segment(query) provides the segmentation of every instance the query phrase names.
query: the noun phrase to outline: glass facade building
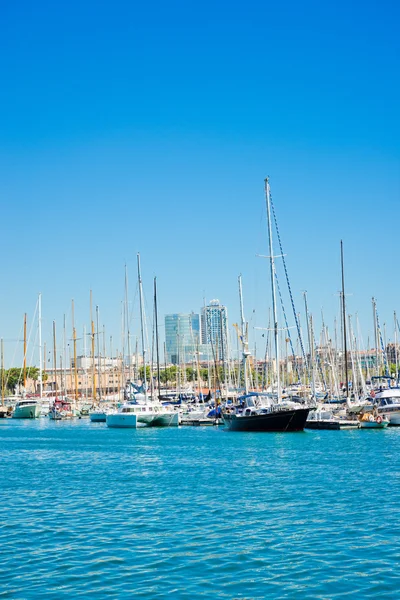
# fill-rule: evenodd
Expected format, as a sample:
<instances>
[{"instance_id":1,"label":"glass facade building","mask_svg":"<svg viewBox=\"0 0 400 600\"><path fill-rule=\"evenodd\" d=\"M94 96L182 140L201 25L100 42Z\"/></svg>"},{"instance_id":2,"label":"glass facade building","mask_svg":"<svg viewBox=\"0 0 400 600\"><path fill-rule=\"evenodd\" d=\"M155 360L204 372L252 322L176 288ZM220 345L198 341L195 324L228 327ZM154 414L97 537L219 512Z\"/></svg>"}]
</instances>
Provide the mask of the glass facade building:
<instances>
[{"instance_id":1,"label":"glass facade building","mask_svg":"<svg viewBox=\"0 0 400 600\"><path fill-rule=\"evenodd\" d=\"M195 360L195 355L198 350L200 342L200 315L195 313L185 314L179 313L177 314L170 314L165 316L165 329L166 361L174 365L188 363L193 363Z\"/></svg>"},{"instance_id":2,"label":"glass facade building","mask_svg":"<svg viewBox=\"0 0 400 600\"><path fill-rule=\"evenodd\" d=\"M202 310L201 323L202 343L211 347L212 353L219 360L227 360L228 354L228 323L227 308L220 304L219 300L211 300L208 306L205 306Z\"/></svg>"}]
</instances>

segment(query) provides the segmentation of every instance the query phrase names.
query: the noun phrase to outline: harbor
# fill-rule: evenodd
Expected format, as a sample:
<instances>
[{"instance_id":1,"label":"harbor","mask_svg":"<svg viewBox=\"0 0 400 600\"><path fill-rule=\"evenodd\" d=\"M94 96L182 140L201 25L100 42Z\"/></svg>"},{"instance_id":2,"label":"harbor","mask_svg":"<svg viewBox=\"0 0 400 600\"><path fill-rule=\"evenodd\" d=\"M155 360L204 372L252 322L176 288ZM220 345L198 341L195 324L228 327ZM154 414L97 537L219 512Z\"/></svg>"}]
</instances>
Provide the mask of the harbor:
<instances>
[{"instance_id":1,"label":"harbor","mask_svg":"<svg viewBox=\"0 0 400 600\"><path fill-rule=\"evenodd\" d=\"M0 600L395 600L400 597L399 533L400 495L400 281L397 275L396 225L400 212L399 37L400 3L391 2L183 2L71 1L67 3L22 0L2 5L0 125L1 271L0 326Z\"/></svg>"}]
</instances>

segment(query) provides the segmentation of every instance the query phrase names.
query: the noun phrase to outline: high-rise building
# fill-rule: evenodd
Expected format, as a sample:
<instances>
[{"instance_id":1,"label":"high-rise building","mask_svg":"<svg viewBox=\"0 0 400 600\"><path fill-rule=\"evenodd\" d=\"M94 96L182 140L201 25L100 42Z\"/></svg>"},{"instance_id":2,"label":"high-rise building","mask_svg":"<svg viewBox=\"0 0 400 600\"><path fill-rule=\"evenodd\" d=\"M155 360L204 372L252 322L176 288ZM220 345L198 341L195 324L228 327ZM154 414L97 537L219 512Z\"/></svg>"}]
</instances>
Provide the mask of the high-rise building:
<instances>
[{"instance_id":1,"label":"high-rise building","mask_svg":"<svg viewBox=\"0 0 400 600\"><path fill-rule=\"evenodd\" d=\"M174 364L180 364L194 362L196 353L200 342L200 319L199 315L194 313L186 314L178 313L180 314L170 314L165 316L165 332L166 358L167 362Z\"/></svg>"},{"instance_id":2,"label":"high-rise building","mask_svg":"<svg viewBox=\"0 0 400 600\"><path fill-rule=\"evenodd\" d=\"M202 307L201 324L202 340L203 344L209 344L213 355L219 360L227 360L228 356L228 325L227 308L220 304L219 300L215 299L216 300L211 300L208 306Z\"/></svg>"}]
</instances>

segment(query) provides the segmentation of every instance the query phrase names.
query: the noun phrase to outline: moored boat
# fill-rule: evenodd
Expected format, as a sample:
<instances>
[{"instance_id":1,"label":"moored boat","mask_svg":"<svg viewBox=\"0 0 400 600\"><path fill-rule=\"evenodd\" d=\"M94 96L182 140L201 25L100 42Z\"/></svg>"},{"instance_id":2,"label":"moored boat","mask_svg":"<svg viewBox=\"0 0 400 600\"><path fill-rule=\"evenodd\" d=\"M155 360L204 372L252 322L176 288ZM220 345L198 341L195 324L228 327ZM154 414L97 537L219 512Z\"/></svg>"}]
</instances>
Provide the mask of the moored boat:
<instances>
[{"instance_id":1,"label":"moored boat","mask_svg":"<svg viewBox=\"0 0 400 600\"><path fill-rule=\"evenodd\" d=\"M247 360L250 354L249 352L247 334L248 328L244 318L241 284L241 277L239 277L239 289L242 327L240 337L242 345L244 380L246 393L238 399L234 406L227 405L222 410L222 417L227 428L233 431L249 431L288 432L303 431L310 411L310 407L283 398L280 371L278 367L275 372L276 382L276 396L261 394L248 394ZM270 190L268 177L265 181L265 191L268 222L269 254L274 332L275 364L280 365L278 331L278 320L276 298L276 273L274 259L272 227ZM282 259L284 255L282 251Z\"/></svg>"},{"instance_id":2,"label":"moored boat","mask_svg":"<svg viewBox=\"0 0 400 600\"><path fill-rule=\"evenodd\" d=\"M223 409L222 414L223 420L226 426L232 431L255 431L288 432L303 431L305 426L310 409L301 405L291 402L273 402L270 397L261 395L250 394L239 398L241 405Z\"/></svg>"},{"instance_id":3,"label":"moored boat","mask_svg":"<svg viewBox=\"0 0 400 600\"><path fill-rule=\"evenodd\" d=\"M107 427L114 428L137 428L137 413L134 406L130 403L126 403L121 406L118 411L110 412L106 415L106 423Z\"/></svg>"},{"instance_id":4,"label":"moored boat","mask_svg":"<svg viewBox=\"0 0 400 600\"><path fill-rule=\"evenodd\" d=\"M89 417L91 422L106 422L107 412L106 410L98 408L99 409L93 409L89 411Z\"/></svg>"},{"instance_id":5,"label":"moored boat","mask_svg":"<svg viewBox=\"0 0 400 600\"><path fill-rule=\"evenodd\" d=\"M374 399L377 406L377 411L383 420L388 420L390 426L400 426L400 387L388 387L387 389L383 389L375 393Z\"/></svg>"},{"instance_id":6,"label":"moored boat","mask_svg":"<svg viewBox=\"0 0 400 600\"><path fill-rule=\"evenodd\" d=\"M32 398L26 398L20 400L16 403L15 408L12 414L12 418L31 419L40 417L41 411L41 407L37 400Z\"/></svg>"},{"instance_id":7,"label":"moored boat","mask_svg":"<svg viewBox=\"0 0 400 600\"><path fill-rule=\"evenodd\" d=\"M345 418L337 415L330 410L327 410L323 408L319 408L311 411L307 419L305 427L306 429L321 430L340 430L353 428L357 428L360 424L357 420Z\"/></svg>"},{"instance_id":8,"label":"moored boat","mask_svg":"<svg viewBox=\"0 0 400 600\"><path fill-rule=\"evenodd\" d=\"M72 411L71 403L62 399L56 399L49 412L48 415L51 420L63 420L73 418L74 414L73 409Z\"/></svg>"},{"instance_id":9,"label":"moored boat","mask_svg":"<svg viewBox=\"0 0 400 600\"><path fill-rule=\"evenodd\" d=\"M359 417L359 425L360 429L379 429L386 428L389 424L389 420L383 418L378 414L370 413L365 413Z\"/></svg>"}]
</instances>

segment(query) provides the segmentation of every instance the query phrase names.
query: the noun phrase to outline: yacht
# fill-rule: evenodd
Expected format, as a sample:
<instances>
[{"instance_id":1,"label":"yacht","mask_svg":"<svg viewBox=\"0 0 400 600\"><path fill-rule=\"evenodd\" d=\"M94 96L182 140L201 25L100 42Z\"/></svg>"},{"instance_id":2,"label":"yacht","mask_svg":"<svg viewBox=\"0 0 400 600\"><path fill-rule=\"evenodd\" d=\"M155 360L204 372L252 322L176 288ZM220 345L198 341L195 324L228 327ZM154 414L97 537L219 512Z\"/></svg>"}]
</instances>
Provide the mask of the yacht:
<instances>
[{"instance_id":1,"label":"yacht","mask_svg":"<svg viewBox=\"0 0 400 600\"><path fill-rule=\"evenodd\" d=\"M41 406L36 399L32 398L28 399L26 398L20 400L16 403L15 408L12 414L12 418L22 418L26 419L31 418L31 419L40 417L41 411Z\"/></svg>"},{"instance_id":2,"label":"yacht","mask_svg":"<svg viewBox=\"0 0 400 600\"><path fill-rule=\"evenodd\" d=\"M110 412L106 415L106 423L107 427L114 428L137 428L137 407L129 403L121 405L118 411Z\"/></svg>"},{"instance_id":3,"label":"yacht","mask_svg":"<svg viewBox=\"0 0 400 600\"><path fill-rule=\"evenodd\" d=\"M292 402L285 401L277 402L269 396L265 395L259 395L251 393L241 397L238 405L226 408L222 410L222 417L225 424L231 431L259 431L282 432L303 431L311 408Z\"/></svg>"},{"instance_id":4,"label":"yacht","mask_svg":"<svg viewBox=\"0 0 400 600\"><path fill-rule=\"evenodd\" d=\"M164 405L145 394L136 394L134 398L130 403L132 406L136 406L138 417L138 422L148 426L178 426L180 422L180 414L176 407L169 405Z\"/></svg>"},{"instance_id":5,"label":"yacht","mask_svg":"<svg viewBox=\"0 0 400 600\"><path fill-rule=\"evenodd\" d=\"M378 414L384 421L386 417L392 427L394 425L400 426L400 387L389 387L376 392L375 393L374 398L375 404L377 407Z\"/></svg>"}]
</instances>

